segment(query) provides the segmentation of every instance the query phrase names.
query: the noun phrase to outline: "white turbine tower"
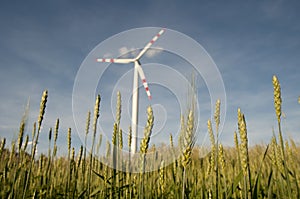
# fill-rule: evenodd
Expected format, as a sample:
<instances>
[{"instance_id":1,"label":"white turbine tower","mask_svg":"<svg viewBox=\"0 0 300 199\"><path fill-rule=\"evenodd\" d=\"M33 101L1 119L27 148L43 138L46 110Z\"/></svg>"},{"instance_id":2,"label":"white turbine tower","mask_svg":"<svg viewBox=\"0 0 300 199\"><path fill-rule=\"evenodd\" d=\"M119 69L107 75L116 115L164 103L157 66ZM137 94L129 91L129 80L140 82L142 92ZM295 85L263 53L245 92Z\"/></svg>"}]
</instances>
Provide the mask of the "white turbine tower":
<instances>
[{"instance_id":1,"label":"white turbine tower","mask_svg":"<svg viewBox=\"0 0 300 199\"><path fill-rule=\"evenodd\" d=\"M161 29L158 34L154 36L152 40L145 46L135 58L131 59L101 59L97 59L97 63L98 62L119 63L122 64L134 63L134 74L133 81L132 102L132 126L131 124L132 130L131 154L136 152L137 144L137 140L138 108L138 77L139 75L141 79L149 100L151 100L151 96L142 67L141 66L140 59L153 44L165 31L165 29Z\"/></svg>"}]
</instances>

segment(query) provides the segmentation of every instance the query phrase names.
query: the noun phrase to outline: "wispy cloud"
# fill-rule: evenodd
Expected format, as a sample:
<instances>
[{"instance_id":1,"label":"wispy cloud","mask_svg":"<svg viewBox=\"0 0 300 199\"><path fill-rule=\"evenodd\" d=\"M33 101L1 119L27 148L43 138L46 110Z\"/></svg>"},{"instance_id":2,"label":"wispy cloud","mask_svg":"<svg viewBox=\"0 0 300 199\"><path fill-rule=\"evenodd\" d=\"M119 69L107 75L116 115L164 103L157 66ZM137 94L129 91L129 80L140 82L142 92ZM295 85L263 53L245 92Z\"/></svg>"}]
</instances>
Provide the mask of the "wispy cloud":
<instances>
[{"instance_id":1,"label":"wispy cloud","mask_svg":"<svg viewBox=\"0 0 300 199\"><path fill-rule=\"evenodd\" d=\"M137 56L141 49L140 50L138 49L132 48L128 49L128 48L124 46L119 49L119 53L121 56L121 58L133 58ZM151 58L159 54L163 51L163 48L158 46L154 47L156 48L151 48L146 51L145 56L149 58Z\"/></svg>"},{"instance_id":2,"label":"wispy cloud","mask_svg":"<svg viewBox=\"0 0 300 199\"><path fill-rule=\"evenodd\" d=\"M124 46L123 48L122 46L119 50L119 54L120 54L122 58L132 58L136 57L138 53L137 49L133 48L128 49L128 48Z\"/></svg>"},{"instance_id":3,"label":"wispy cloud","mask_svg":"<svg viewBox=\"0 0 300 199\"><path fill-rule=\"evenodd\" d=\"M163 51L163 48L158 46L159 47L151 48L147 51L145 55L149 58L151 58L157 55Z\"/></svg>"}]
</instances>

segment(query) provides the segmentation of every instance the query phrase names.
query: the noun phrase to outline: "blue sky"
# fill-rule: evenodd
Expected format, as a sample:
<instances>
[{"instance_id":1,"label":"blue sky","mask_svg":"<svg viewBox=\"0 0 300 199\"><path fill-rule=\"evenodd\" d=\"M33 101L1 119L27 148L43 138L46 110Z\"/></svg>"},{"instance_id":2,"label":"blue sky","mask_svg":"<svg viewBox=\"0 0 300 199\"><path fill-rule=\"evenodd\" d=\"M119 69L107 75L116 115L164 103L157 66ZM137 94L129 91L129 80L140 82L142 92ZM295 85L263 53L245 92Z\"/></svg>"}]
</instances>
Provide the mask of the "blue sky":
<instances>
[{"instance_id":1,"label":"blue sky","mask_svg":"<svg viewBox=\"0 0 300 199\"><path fill-rule=\"evenodd\" d=\"M236 129L236 111L239 106L245 114L248 126L249 144L262 143L267 143L272 135L272 128L277 129L273 103L272 75L277 75L282 85L283 111L286 116L283 120L283 131L286 136L291 136L295 141L300 142L298 134L300 127L300 105L296 102L299 95L300 73L300 46L299 1L274 1L231 1L227 2L217 1L190 1L186 4L182 1L129 1L101 1L5 1L1 3L0 12L0 65L1 69L0 78L0 138L7 137L10 141L17 138L18 127L29 96L30 98L30 116L28 130L30 135L32 123L37 117L41 94L44 89L49 89L49 98L41 142L45 144L49 127L54 126L56 118L61 118L61 128L59 140L61 144L61 151L65 151L67 128L72 127L74 144L77 149L81 142L74 124L72 110L72 93L76 75L81 65L90 52L101 42L116 34L135 28L150 27L164 27L183 33L201 44L214 61L222 76L227 96L225 125L220 139L226 145L231 145L233 140L233 133ZM102 98L105 105L105 99L111 100L110 87L104 85L110 85L113 77L109 70L102 82L97 88L97 92L103 93ZM108 133L104 126L110 126L105 121L112 121L104 105L99 124ZM209 117L209 106L201 118L201 131L205 131L206 122ZM172 93L156 103L168 104L166 100L171 99ZM179 116L168 111L168 117L173 116L174 122ZM161 139L168 143L169 131ZM210 100L202 95L204 104ZM203 86L203 82L199 76L199 87ZM141 118L140 122L143 127L145 118ZM127 124L125 120L122 128L127 129ZM119 76L129 71L129 67ZM206 108L200 106L201 110ZM146 38L145 43L150 39Z\"/></svg>"}]
</instances>

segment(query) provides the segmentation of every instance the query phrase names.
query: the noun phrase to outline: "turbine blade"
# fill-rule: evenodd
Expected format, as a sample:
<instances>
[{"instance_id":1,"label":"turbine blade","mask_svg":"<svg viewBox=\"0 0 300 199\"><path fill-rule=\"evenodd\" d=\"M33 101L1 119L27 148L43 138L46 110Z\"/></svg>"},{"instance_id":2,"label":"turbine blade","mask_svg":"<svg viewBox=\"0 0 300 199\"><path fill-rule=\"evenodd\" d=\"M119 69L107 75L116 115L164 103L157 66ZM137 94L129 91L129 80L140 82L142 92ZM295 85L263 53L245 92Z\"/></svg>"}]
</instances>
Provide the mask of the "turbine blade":
<instances>
[{"instance_id":1,"label":"turbine blade","mask_svg":"<svg viewBox=\"0 0 300 199\"><path fill-rule=\"evenodd\" d=\"M101 62L114 63L125 63L123 64L134 62L134 59L109 59L99 58L101 59L96 59L97 62Z\"/></svg>"},{"instance_id":2,"label":"turbine blade","mask_svg":"<svg viewBox=\"0 0 300 199\"><path fill-rule=\"evenodd\" d=\"M147 82L142 68L138 63L137 66L137 70L141 79L146 92L149 99L150 101L152 98Z\"/></svg>"},{"instance_id":3,"label":"turbine blade","mask_svg":"<svg viewBox=\"0 0 300 199\"><path fill-rule=\"evenodd\" d=\"M162 29L158 34L154 36L152 40L148 43L138 55L136 58L136 60L140 59L145 53L152 45L165 31L165 29Z\"/></svg>"}]
</instances>

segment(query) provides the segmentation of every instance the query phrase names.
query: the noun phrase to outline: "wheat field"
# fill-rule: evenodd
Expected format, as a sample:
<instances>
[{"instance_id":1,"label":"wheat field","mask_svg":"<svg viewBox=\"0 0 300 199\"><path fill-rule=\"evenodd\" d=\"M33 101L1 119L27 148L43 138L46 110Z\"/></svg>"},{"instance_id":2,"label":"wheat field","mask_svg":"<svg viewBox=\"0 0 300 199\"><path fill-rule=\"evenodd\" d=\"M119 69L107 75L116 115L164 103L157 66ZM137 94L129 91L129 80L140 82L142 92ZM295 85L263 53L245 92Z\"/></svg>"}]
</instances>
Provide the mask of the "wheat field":
<instances>
[{"instance_id":1,"label":"wheat field","mask_svg":"<svg viewBox=\"0 0 300 199\"><path fill-rule=\"evenodd\" d=\"M158 198L293 198L300 198L299 184L300 180L300 146L291 139L284 141L281 128L281 90L279 80L273 75L274 100L274 116L279 124L268 144L249 147L247 133L247 122L241 108L237 109L237 132L231 132L235 145L231 147L223 145L218 139L220 120L220 100L216 101L215 108L215 113L212 121L208 120L207 125L210 141L210 148L205 149L211 151L204 157L200 157L200 153L203 149L195 144L196 131L194 127L194 111L192 107L186 115L181 116L181 128L177 146L175 147L172 134L167 145L170 151L169 156L173 159L172 163L167 165L161 157L153 157L160 164L152 166L158 168L150 172L146 168L146 157L149 153L153 154L160 149L150 145L152 128L155 123L155 116L150 106L147 110L147 121L144 131L144 136L140 144L138 156L134 158L129 156L127 161L120 161L120 150L126 145L130 150L131 140L131 131L130 127L128 139L124 137L123 131L120 127L121 109L121 93L117 95L117 107L115 123L113 129L111 143L107 143L104 157L95 156L95 149L102 145L101 141L96 141L98 117L100 113L101 99L99 94L96 98L93 112L88 112L86 121L86 140L77 152L72 145L72 128L68 129L66 140L68 144L68 153L66 157L58 156L57 142L60 124L58 118L54 127L48 131L49 137L48 154L37 155L37 147L40 133L44 133L42 127L48 96L47 89L43 92L37 121L33 124L31 136L25 134L26 118L21 119L18 138L9 145L4 137L0 144L0 198L7 198ZM88 133L92 133L92 142L91 150L86 149ZM100 160L104 158L111 162L114 167L109 167ZM138 167L139 173L129 172L132 166ZM124 168L122 171L113 168ZM32 145L27 144L32 141Z\"/></svg>"}]
</instances>

